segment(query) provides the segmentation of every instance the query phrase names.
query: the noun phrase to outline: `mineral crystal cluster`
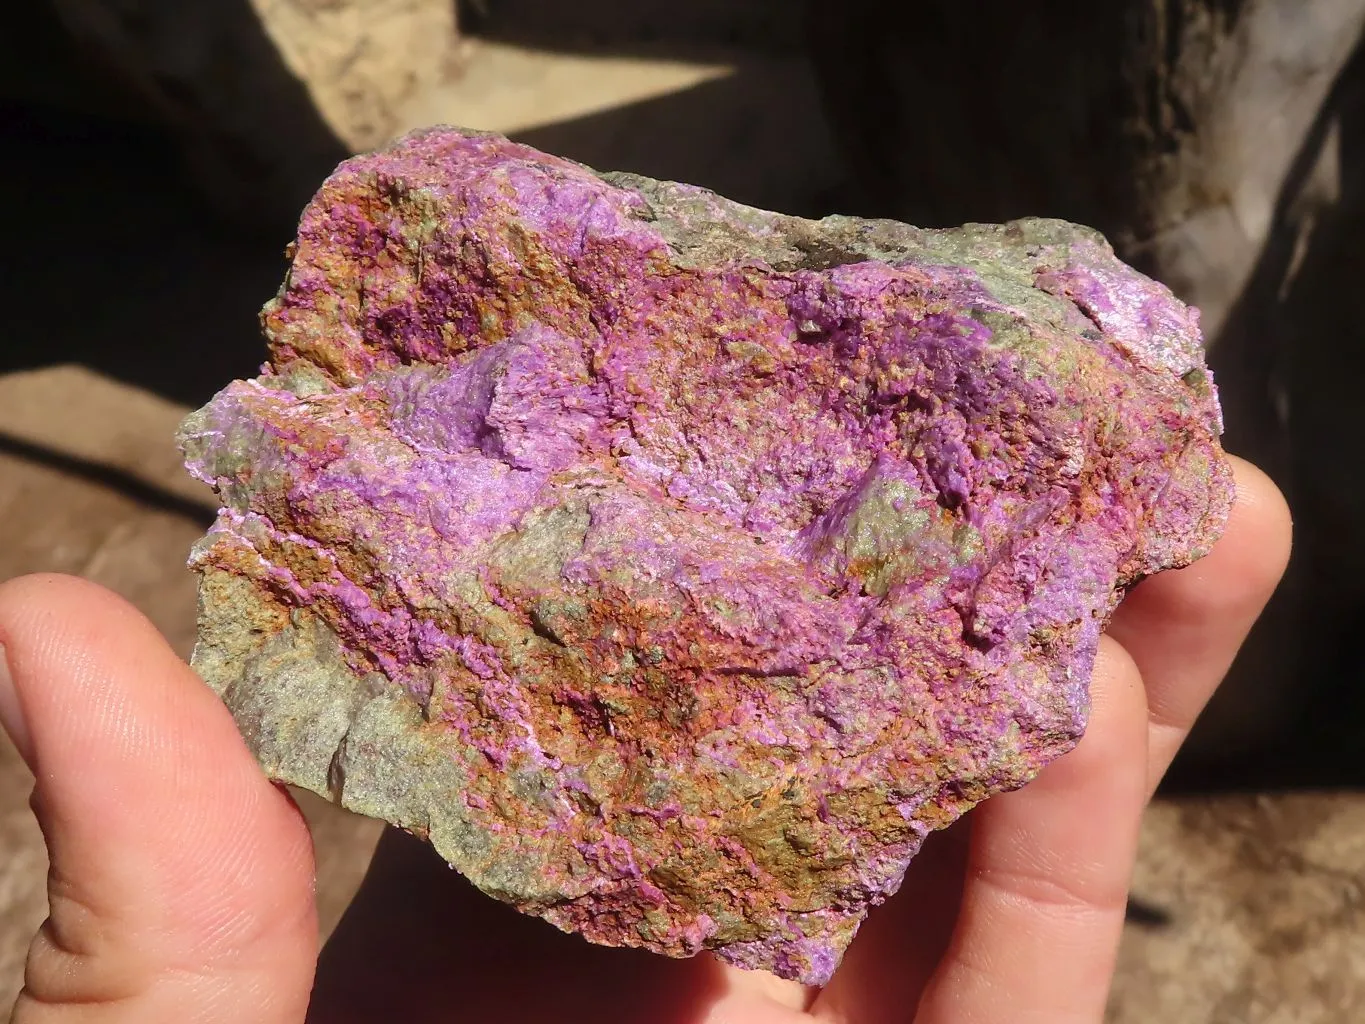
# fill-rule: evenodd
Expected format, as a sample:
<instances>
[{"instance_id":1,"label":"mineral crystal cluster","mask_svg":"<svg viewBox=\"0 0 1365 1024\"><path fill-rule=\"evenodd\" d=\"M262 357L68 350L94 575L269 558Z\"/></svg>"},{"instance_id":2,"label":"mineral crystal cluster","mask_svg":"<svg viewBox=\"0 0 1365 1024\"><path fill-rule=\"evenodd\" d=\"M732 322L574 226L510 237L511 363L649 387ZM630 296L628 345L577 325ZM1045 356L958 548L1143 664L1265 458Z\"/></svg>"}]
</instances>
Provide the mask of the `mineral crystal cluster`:
<instances>
[{"instance_id":1,"label":"mineral crystal cluster","mask_svg":"<svg viewBox=\"0 0 1365 1024\"><path fill-rule=\"evenodd\" d=\"M191 558L202 579L197 670L223 697L268 774L420 835L484 892L594 941L686 956L710 948L727 962L817 984L827 980L868 909L893 893L924 838L990 795L1021 786L1080 738L1099 635L1125 589L1146 575L1199 558L1220 534L1233 494L1215 394L1203 363L1196 313L1117 260L1099 235L1044 219L941 231L836 216L813 222L746 208L697 187L594 171L494 136L441 127L341 165L304 212L285 285L262 314L270 358L259 379L231 384L182 428L188 466L221 495L222 512Z\"/></svg>"}]
</instances>

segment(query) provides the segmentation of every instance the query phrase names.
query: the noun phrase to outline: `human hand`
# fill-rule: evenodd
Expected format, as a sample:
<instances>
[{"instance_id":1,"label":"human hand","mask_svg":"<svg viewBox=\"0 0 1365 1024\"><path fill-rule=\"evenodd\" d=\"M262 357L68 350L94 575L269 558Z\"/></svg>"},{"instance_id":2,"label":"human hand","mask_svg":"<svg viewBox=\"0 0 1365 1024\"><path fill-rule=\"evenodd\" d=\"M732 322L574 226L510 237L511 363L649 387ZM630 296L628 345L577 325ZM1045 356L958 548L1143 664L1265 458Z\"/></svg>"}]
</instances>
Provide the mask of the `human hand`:
<instances>
[{"instance_id":1,"label":"human hand","mask_svg":"<svg viewBox=\"0 0 1365 1024\"><path fill-rule=\"evenodd\" d=\"M16 1024L300 1024L434 1024L440 1022L655 1024L987 1024L1096 1024L1101 1021L1123 919L1142 809L1277 583L1288 556L1290 526L1283 499L1259 470L1237 463L1238 500L1226 535L1203 562L1141 583L1119 609L1094 670L1092 722L1083 741L1024 790L993 799L926 844L899 894L872 914L831 984L821 991L720 965L708 956L677 962L634 951L596 948L475 893L420 843L394 832L385 836L359 895L318 961L310 842L306 825L287 795L264 779L222 705L131 606L89 583L62 577L26 577L0 586L0 661L0 718L37 778L34 804L50 853L49 918L33 942Z\"/></svg>"}]
</instances>

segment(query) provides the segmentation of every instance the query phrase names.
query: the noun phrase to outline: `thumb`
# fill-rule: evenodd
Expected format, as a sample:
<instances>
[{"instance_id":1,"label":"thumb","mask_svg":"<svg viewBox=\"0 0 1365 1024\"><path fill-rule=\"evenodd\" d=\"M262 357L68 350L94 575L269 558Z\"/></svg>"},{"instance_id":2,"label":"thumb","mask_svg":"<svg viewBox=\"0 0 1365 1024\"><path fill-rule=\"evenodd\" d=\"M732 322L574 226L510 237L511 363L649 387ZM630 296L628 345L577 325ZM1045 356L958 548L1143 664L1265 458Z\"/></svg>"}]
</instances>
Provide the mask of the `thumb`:
<instances>
[{"instance_id":1,"label":"thumb","mask_svg":"<svg viewBox=\"0 0 1365 1024\"><path fill-rule=\"evenodd\" d=\"M160 1024L164 1022L296 1024L304 1018L317 950L310 837L296 807L261 775L222 704L135 609L90 582L44 575L0 584L0 718L37 778L33 804L48 846L50 916L32 943L14 1024Z\"/></svg>"}]
</instances>

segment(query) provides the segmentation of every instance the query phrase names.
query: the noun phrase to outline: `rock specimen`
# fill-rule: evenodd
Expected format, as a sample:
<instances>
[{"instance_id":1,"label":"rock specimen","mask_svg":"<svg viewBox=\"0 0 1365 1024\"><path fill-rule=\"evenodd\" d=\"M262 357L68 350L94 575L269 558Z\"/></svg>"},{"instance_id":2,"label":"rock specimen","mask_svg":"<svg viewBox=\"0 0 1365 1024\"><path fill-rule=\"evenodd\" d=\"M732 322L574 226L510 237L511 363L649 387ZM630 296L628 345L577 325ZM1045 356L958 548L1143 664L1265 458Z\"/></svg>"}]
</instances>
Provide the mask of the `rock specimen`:
<instances>
[{"instance_id":1,"label":"rock specimen","mask_svg":"<svg viewBox=\"0 0 1365 1024\"><path fill-rule=\"evenodd\" d=\"M420 834L483 891L599 943L639 945L676 957L713 947L725 961L819 984L828 978L868 908L892 894L925 836L992 794L1022 785L1081 736L1099 631L1125 588L1144 575L1200 557L1220 532L1232 495L1215 396L1202 364L1196 316L1161 287L1122 266L1097 234L1052 220L936 231L844 218L810 222L741 207L696 187L591 171L496 137L436 128L340 166L304 213L286 285L263 314L271 358L260 379L232 384L186 423L181 437L192 471L219 490L225 508L192 558L203 579L198 670L223 696L268 773Z\"/></svg>"}]
</instances>

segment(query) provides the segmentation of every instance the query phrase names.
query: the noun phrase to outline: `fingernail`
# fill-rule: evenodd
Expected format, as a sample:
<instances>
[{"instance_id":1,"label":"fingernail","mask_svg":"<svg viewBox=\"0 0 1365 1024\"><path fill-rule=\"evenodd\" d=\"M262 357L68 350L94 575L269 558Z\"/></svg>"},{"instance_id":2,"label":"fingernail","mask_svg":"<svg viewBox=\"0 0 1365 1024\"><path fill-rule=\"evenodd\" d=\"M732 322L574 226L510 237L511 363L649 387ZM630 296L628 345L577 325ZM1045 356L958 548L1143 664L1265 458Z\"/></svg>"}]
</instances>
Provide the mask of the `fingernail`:
<instances>
[{"instance_id":1,"label":"fingernail","mask_svg":"<svg viewBox=\"0 0 1365 1024\"><path fill-rule=\"evenodd\" d=\"M30 749L30 739L9 666L7 651L4 646L0 644L0 723L8 734L27 764L31 766Z\"/></svg>"}]
</instances>

